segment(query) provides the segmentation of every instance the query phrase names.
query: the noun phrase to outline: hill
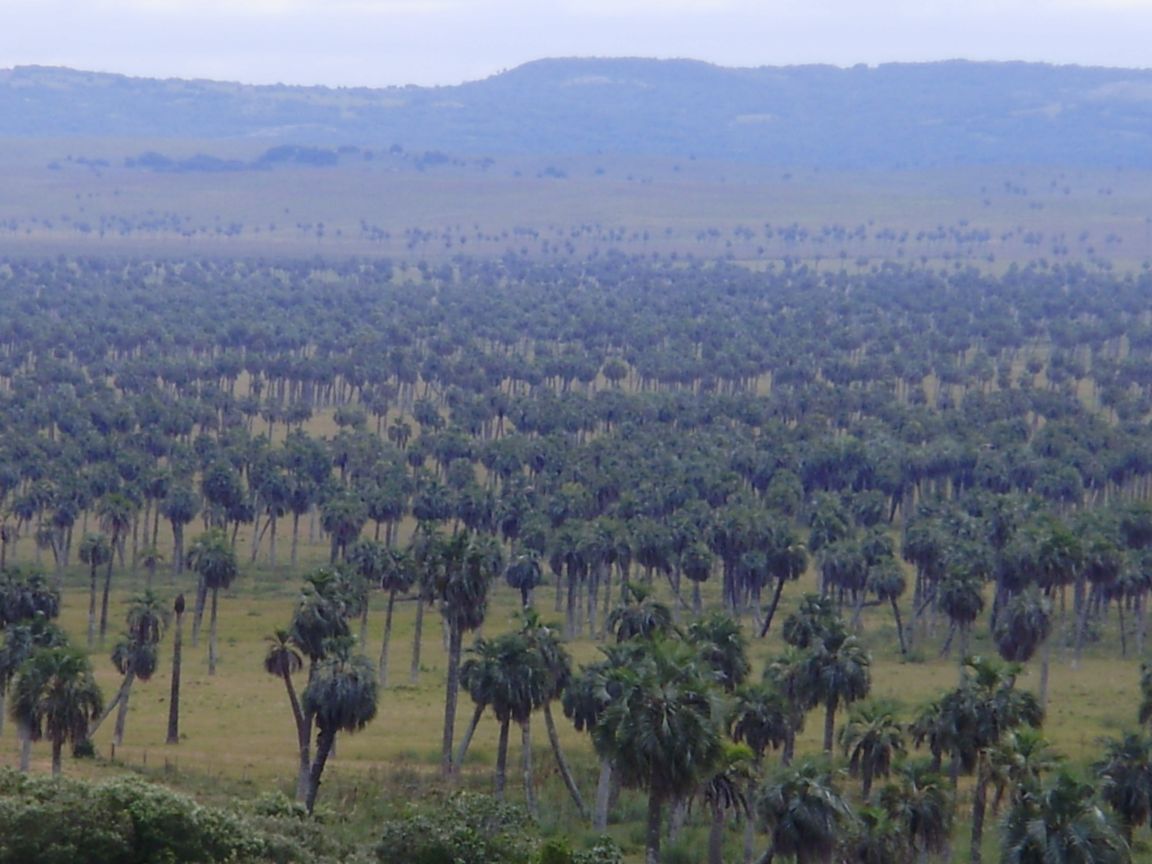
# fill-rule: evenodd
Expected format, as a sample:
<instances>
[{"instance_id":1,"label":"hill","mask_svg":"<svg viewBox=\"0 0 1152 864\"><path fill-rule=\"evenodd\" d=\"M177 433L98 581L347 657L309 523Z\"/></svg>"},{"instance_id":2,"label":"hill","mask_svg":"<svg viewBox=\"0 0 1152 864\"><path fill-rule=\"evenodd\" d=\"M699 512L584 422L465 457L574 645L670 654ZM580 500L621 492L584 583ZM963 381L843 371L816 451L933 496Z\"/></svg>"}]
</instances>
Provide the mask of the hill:
<instances>
[{"instance_id":1,"label":"hill","mask_svg":"<svg viewBox=\"0 0 1152 864\"><path fill-rule=\"evenodd\" d=\"M301 144L389 146L467 154L653 155L842 169L943 168L977 165L1072 165L1106 167L1152 166L1152 71L964 61L843 68L827 66L724 68L690 60L552 59L533 62L487 79L449 87L365 89L244 85L209 81L157 80L43 67L20 67L0 72L0 136L9 138L254 139Z\"/></svg>"}]
</instances>

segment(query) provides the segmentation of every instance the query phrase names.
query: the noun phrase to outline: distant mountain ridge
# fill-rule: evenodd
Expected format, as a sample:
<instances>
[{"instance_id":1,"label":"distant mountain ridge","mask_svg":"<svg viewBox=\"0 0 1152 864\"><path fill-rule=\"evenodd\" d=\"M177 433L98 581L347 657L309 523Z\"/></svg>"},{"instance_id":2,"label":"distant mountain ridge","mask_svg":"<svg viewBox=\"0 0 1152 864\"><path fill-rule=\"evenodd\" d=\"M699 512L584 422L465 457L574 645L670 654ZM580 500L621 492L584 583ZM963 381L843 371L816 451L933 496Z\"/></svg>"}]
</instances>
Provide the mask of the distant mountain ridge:
<instances>
[{"instance_id":1,"label":"distant mountain ridge","mask_svg":"<svg viewBox=\"0 0 1152 864\"><path fill-rule=\"evenodd\" d=\"M725 68L690 60L602 59L551 59L532 62L481 81L446 87L343 88L268 86L174 79L160 80L38 66L0 70L0 137L28 138L255 139L300 144L391 146L466 154L616 154L740 160L787 166L922 168L988 164L1152 167L1152 70L1140 70L958 61L845 68L826 66Z\"/></svg>"}]
</instances>

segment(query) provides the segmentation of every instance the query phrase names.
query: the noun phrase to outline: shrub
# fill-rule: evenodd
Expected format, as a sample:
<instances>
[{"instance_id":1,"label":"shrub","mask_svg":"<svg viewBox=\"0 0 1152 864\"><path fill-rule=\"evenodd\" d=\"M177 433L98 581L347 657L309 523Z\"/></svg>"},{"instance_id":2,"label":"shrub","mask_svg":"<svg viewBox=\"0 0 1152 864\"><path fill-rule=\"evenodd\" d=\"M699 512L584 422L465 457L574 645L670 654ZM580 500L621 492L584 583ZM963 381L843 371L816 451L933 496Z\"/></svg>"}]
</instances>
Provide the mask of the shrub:
<instances>
[{"instance_id":1,"label":"shrub","mask_svg":"<svg viewBox=\"0 0 1152 864\"><path fill-rule=\"evenodd\" d=\"M385 864L404 861L408 864L526 864L535 858L538 840L529 830L532 826L531 819L522 809L498 802L488 796L461 793L444 801L415 808L399 818L385 822L376 851L377 858Z\"/></svg>"}]
</instances>

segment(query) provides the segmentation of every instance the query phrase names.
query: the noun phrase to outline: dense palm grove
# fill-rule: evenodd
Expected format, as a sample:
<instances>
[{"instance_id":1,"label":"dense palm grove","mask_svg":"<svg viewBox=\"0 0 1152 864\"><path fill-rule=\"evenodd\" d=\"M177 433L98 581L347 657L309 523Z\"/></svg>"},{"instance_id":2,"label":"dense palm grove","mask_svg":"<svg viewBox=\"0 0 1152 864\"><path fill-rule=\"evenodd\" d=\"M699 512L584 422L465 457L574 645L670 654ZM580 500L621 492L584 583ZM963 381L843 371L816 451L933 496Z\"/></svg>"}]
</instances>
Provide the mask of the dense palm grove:
<instances>
[{"instance_id":1,"label":"dense palm grove","mask_svg":"<svg viewBox=\"0 0 1152 864\"><path fill-rule=\"evenodd\" d=\"M757 271L727 263L607 256L571 263L461 259L435 267L368 262L13 260L0 263L0 566L6 568L0 677L23 741L49 739L57 771L65 742L84 744L115 708L117 744L123 739L132 685L156 670L156 644L183 625L149 592L131 603L113 659L124 683L108 705L94 686L87 656L53 625L64 568L81 565L89 591L87 649L104 643L117 573L167 569L190 596L193 644L208 614L209 673L215 673L219 600L243 567L264 566L297 582L302 545L326 537L330 565L305 577L290 622L270 638L264 670L282 680L298 733L297 798L311 813L337 736L364 728L390 683L389 643L396 599L410 597L417 617L410 678L418 676L425 609L442 619L447 650L441 773L454 783L477 724L488 714L500 724L494 795L505 798L511 729L520 730L525 807L536 809L531 720L542 713L553 761L578 814L606 831L623 786L645 795L647 861L690 820L709 824L709 860L908 861L951 855L962 823L973 862L981 860L986 822L994 817L1004 861L1128 861L1152 809L1152 741L1136 731L1103 743L1094 774L1065 765L1041 735L1054 647L1077 663L1086 652L1142 657L1152 576L1152 435L1152 277L1041 263L999 274L886 265L861 273L778 265ZM960 683L910 717L870 695L873 650L914 661L940 651L958 658ZM560 744L553 705L590 738L599 766L597 789L581 789ZM492 592L509 590L526 609L511 632L478 636ZM371 661L360 654L373 590L387 602L382 649ZM574 668L564 640L602 639L600 660ZM824 754L796 752L797 735L815 710ZM769 639L769 662L753 670L748 643ZM1022 663L1040 668L1035 694L1016 684ZM972 634L985 635L1000 657L971 655ZM457 741L455 717L465 699L473 721ZM394 844L420 842L393 825Z\"/></svg>"}]
</instances>

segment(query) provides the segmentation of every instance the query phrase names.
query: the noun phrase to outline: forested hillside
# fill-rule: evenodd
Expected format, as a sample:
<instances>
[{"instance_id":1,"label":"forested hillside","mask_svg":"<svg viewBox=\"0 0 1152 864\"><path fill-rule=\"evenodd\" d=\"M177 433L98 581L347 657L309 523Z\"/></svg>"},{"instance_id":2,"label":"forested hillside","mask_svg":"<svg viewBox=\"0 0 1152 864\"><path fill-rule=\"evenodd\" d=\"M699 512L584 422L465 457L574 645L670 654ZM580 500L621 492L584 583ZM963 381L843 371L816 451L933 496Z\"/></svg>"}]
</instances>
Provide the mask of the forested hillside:
<instances>
[{"instance_id":1,"label":"forested hillside","mask_svg":"<svg viewBox=\"0 0 1152 864\"><path fill-rule=\"evenodd\" d=\"M777 165L844 169L941 168L989 164L1148 167L1152 138L1152 72L1144 70L1060 67L1039 64L955 62L844 68L818 66L729 69L691 61L558 59L537 61L482 81L436 88L340 89L246 85L205 81L153 80L51 68L24 67L0 72L0 136L12 138L220 139L257 138L290 142L439 151L466 156L610 154L736 160Z\"/></svg>"}]
</instances>

